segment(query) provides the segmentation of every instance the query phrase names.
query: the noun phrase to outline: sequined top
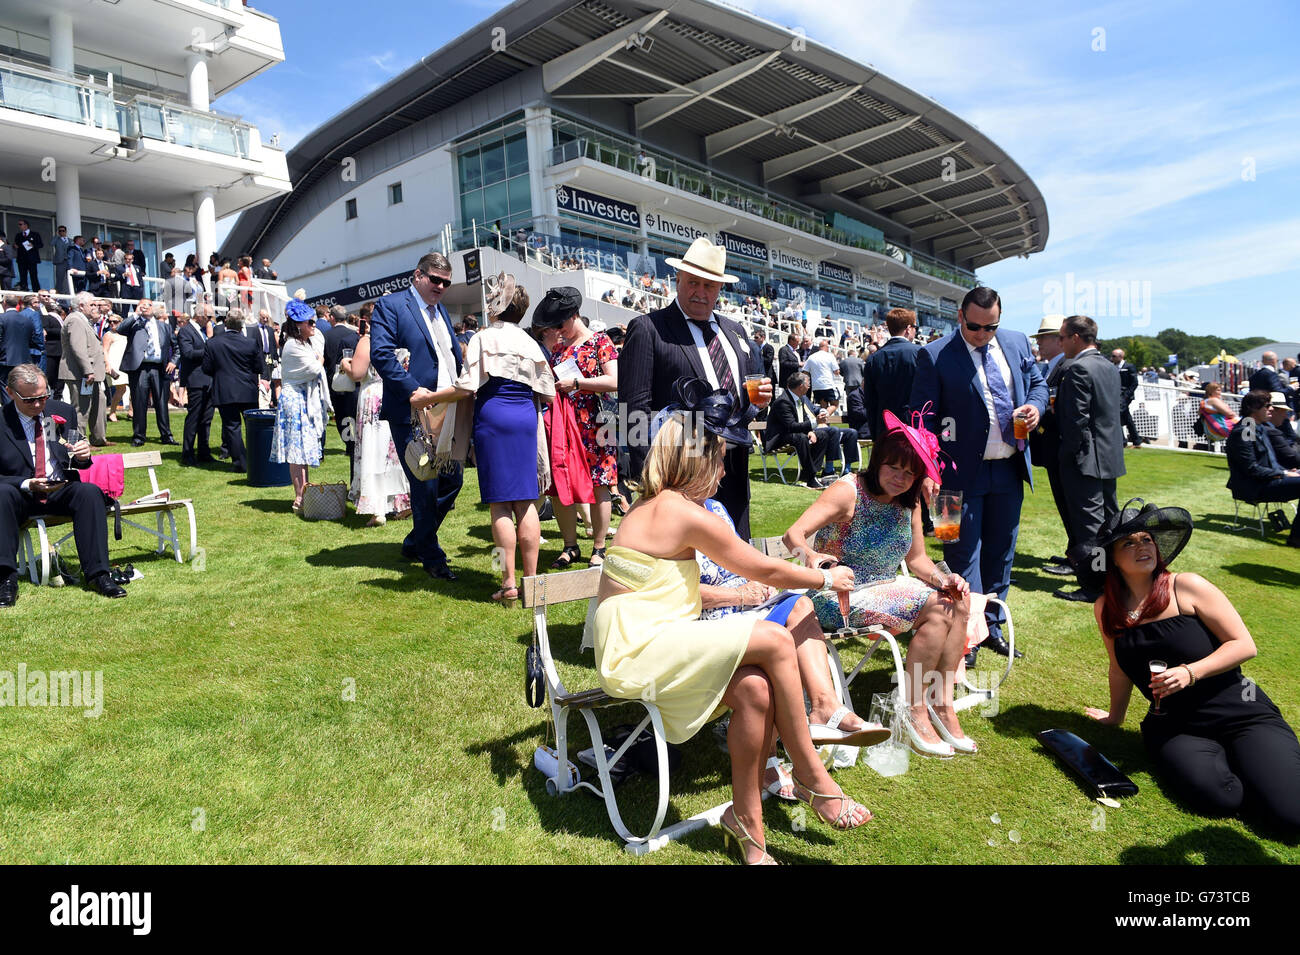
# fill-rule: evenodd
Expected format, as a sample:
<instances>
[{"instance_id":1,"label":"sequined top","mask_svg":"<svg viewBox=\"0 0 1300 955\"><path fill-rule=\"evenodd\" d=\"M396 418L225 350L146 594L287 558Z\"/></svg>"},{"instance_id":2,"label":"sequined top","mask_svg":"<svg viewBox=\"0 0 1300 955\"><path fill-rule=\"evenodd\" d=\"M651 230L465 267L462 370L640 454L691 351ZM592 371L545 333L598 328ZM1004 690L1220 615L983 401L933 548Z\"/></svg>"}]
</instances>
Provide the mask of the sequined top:
<instances>
[{"instance_id":1,"label":"sequined top","mask_svg":"<svg viewBox=\"0 0 1300 955\"><path fill-rule=\"evenodd\" d=\"M854 568L857 584L895 578L900 562L912 547L911 517L905 509L894 503L883 504L876 501L866 492L862 481L853 476L840 479L853 481L856 489L857 499L853 515L848 523L828 525L816 534L813 545L817 552L827 554Z\"/></svg>"}]
</instances>

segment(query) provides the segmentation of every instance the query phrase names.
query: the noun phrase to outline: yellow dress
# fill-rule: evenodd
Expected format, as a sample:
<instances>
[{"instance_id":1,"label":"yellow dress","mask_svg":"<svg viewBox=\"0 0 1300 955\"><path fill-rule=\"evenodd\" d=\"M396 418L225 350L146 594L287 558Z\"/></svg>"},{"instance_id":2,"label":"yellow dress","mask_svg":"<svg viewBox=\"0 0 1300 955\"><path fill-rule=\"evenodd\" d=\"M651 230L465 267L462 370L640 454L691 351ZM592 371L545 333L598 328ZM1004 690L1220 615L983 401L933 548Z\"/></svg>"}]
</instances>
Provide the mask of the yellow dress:
<instances>
[{"instance_id":1,"label":"yellow dress","mask_svg":"<svg viewBox=\"0 0 1300 955\"><path fill-rule=\"evenodd\" d=\"M610 545L605 558L604 575L633 591L603 600L596 611L593 630L601 687L611 696L627 699L643 699L659 705L668 741L681 744L726 708L720 705L722 697L746 650L755 620L736 616L704 621L698 619L701 609L696 559L674 560L652 557L625 547Z\"/></svg>"}]
</instances>

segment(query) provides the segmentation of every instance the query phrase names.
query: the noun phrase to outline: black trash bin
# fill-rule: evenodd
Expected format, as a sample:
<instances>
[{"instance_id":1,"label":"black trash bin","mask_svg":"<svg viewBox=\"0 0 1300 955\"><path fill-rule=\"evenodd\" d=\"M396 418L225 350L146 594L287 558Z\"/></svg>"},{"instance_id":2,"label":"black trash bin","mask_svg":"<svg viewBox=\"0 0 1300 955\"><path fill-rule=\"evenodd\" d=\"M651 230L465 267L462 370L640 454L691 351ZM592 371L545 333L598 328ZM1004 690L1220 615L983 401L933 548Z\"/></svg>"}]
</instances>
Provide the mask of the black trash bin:
<instances>
[{"instance_id":1,"label":"black trash bin","mask_svg":"<svg viewBox=\"0 0 1300 955\"><path fill-rule=\"evenodd\" d=\"M272 462L270 457L274 434L276 415L275 410L249 410L244 412L246 456L248 480L251 487L273 487L288 486L291 482L288 464Z\"/></svg>"}]
</instances>

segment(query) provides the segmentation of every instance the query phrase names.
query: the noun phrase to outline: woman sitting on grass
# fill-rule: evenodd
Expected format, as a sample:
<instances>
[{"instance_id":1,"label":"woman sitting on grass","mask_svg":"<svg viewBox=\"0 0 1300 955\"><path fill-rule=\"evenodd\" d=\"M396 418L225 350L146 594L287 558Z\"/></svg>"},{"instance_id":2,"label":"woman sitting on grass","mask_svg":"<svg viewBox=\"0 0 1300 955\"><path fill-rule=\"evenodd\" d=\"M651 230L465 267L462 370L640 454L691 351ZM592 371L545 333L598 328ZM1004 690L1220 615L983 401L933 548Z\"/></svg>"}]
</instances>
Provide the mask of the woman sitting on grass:
<instances>
[{"instance_id":1,"label":"woman sitting on grass","mask_svg":"<svg viewBox=\"0 0 1300 955\"><path fill-rule=\"evenodd\" d=\"M1140 724L1143 741L1156 769L1183 798L1208 815L1231 815L1248 806L1293 837L1300 836L1300 743L1278 709L1259 687L1243 676L1240 665L1257 655L1256 645L1237 611L1221 590L1194 573L1171 574L1167 569L1191 537L1192 521L1186 509L1149 505L1134 499L1103 526L1093 546L1104 559L1104 570L1091 561L1079 571L1083 585L1103 592L1093 607L1109 660L1110 710L1087 707L1086 715L1108 726L1122 726L1134 686L1154 704Z\"/></svg>"},{"instance_id":2,"label":"woman sitting on grass","mask_svg":"<svg viewBox=\"0 0 1300 955\"><path fill-rule=\"evenodd\" d=\"M912 630L905 666L908 715L905 724L912 749L922 755L950 758L955 752L976 753L976 743L964 734L953 706L956 673L965 653L980 637L968 634L971 617L983 618L982 606L973 609L968 584L957 574L942 575L926 553L920 515L922 481L927 475L938 483L937 440L927 431L907 427L888 411L884 412L885 434L875 442L866 471L846 476L829 485L784 536L786 545L812 567L838 563L853 568L860 586L851 594L850 627L879 625L895 633ZM813 600L823 629L833 630L843 625L837 596L824 591ZM900 560L905 560L912 577L897 576Z\"/></svg>"},{"instance_id":3,"label":"woman sitting on grass","mask_svg":"<svg viewBox=\"0 0 1300 955\"><path fill-rule=\"evenodd\" d=\"M793 762L796 797L812 806L822 819L839 829L856 828L872 817L865 808L843 794L831 780L810 741L794 644L789 630L775 623L736 616L700 621L697 551L745 578L780 587L850 590L853 578L851 569L817 570L766 557L744 543L723 522L700 506L721 481L726 441L749 443L748 428L733 417L730 396L714 393L697 410L670 412L655 437L646 463L640 497L623 520L607 552L593 630L601 685L612 697L652 700L660 709L668 741L681 744L726 707L733 711L728 731L734 804L722 816L721 827L736 841L746 864L774 864L765 848L760 787L766 759L778 731ZM698 432L686 422L700 423Z\"/></svg>"}]
</instances>

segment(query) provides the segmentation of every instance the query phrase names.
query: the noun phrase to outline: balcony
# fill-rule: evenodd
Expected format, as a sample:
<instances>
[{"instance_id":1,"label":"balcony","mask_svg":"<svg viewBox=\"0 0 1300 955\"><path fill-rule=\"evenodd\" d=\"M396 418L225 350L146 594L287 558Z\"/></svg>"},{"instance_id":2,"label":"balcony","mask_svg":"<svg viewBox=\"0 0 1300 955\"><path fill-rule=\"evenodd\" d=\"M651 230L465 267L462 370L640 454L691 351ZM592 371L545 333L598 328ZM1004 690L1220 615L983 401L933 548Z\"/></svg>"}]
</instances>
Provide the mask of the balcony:
<instances>
[{"instance_id":1,"label":"balcony","mask_svg":"<svg viewBox=\"0 0 1300 955\"><path fill-rule=\"evenodd\" d=\"M108 92L58 72L12 63L0 63L0 107L24 113L118 133L113 99Z\"/></svg>"},{"instance_id":2,"label":"balcony","mask_svg":"<svg viewBox=\"0 0 1300 955\"><path fill-rule=\"evenodd\" d=\"M119 127L124 138L153 140L218 154L235 159L255 161L260 159L260 140L255 128L235 118L216 113L199 111L148 97L136 97L129 102L118 106Z\"/></svg>"}]
</instances>

